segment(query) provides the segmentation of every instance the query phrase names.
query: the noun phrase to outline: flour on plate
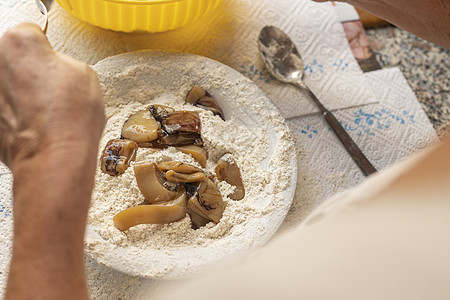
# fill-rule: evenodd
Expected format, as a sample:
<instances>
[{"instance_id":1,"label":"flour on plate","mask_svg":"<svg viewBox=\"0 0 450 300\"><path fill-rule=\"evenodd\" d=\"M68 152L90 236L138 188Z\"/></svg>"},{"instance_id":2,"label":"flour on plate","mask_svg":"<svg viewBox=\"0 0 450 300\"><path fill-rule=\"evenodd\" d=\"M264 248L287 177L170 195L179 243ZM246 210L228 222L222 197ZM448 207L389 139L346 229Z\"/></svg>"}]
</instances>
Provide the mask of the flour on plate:
<instances>
[{"instance_id":1,"label":"flour on plate","mask_svg":"<svg viewBox=\"0 0 450 300\"><path fill-rule=\"evenodd\" d=\"M192 228L189 216L169 224L147 224L135 226L122 233L113 226L113 216L122 211L145 201L137 185L132 164L123 175L115 177L102 173L98 165L88 222L88 236L86 240L86 251L98 261L130 274L153 278L172 278L193 273L194 269L223 258L261 245L275 232L289 209L295 187L296 165L294 142L285 122L268 98L249 80L229 68L218 63L199 56L161 52L139 52L115 57L95 65L101 83L106 105L107 122L99 148L100 152L109 140L119 138L124 123L132 114L153 104L168 105L177 110L198 111L201 121L201 134L208 156L207 165L203 169L207 175L214 175L214 169L219 159L227 154L234 158L240 169L245 189L245 198L236 202L228 197L234 190L234 186L215 180L224 200L224 212L219 224L210 223L196 230ZM198 84L210 92L224 111L225 121L208 111L185 103L186 94L194 84ZM157 151L139 147L135 162L148 161L157 163L171 160L180 161L201 167L191 156L171 147ZM89 233L90 227L96 234Z\"/></svg>"},{"instance_id":2,"label":"flour on plate","mask_svg":"<svg viewBox=\"0 0 450 300\"><path fill-rule=\"evenodd\" d=\"M234 192L234 187L225 182L216 182L224 200L224 215L218 224L211 223L196 230L192 229L190 219L188 215L180 221L162 225L138 225L123 233L114 227L112 219L118 213L130 207L139 205L145 200L137 185L133 169L133 162L123 175L111 176L102 172L98 166L92 204L89 215L89 223L99 228L98 232L104 239L122 247L135 246L142 248L153 248L160 249L198 245L207 246L211 240L228 236L233 225L245 222L247 218L266 213L272 210L275 206L270 206L260 209L251 204L258 200L253 198L264 191L270 195L277 190L285 188L289 177L288 166L283 167L285 175L276 180L276 184L272 183L271 174L260 170L259 166L268 151L268 145L265 136L264 128L260 128L260 132L250 132L248 128L239 125L231 119L226 121L208 111L200 109L188 104L182 104L183 99L175 99L174 95L167 95L163 98L154 99L146 104L160 104L169 105L177 110L194 110L199 112L202 125L202 138L208 154L207 164L204 170L206 174L214 175L214 168L220 158L227 154L231 154L236 160L241 171L246 193L245 199L237 202L227 197ZM120 110L114 109L114 114L108 119L103 137L100 143L100 151L110 139L119 138L124 122L134 113L147 107L138 102L133 102L126 105L120 106ZM145 148L139 148L136 158L136 162L149 161L157 163L165 161L180 161L194 165L201 168L200 164L189 155L181 152L172 147L156 151Z\"/></svg>"}]
</instances>

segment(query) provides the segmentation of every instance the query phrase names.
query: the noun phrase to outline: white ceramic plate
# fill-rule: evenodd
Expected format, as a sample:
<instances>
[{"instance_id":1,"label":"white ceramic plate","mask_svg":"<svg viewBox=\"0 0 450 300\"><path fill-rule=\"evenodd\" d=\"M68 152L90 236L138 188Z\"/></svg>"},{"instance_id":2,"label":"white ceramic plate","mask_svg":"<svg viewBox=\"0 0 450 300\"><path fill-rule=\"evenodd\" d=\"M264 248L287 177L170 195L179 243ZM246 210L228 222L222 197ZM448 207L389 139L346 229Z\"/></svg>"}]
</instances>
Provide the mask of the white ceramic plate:
<instances>
[{"instance_id":1,"label":"white ceramic plate","mask_svg":"<svg viewBox=\"0 0 450 300\"><path fill-rule=\"evenodd\" d=\"M157 51L145 51L124 54L108 58L97 63L94 68L99 75L107 106L113 97L118 98L125 104L132 99L144 103L152 95L152 91L160 91L162 87L173 92L197 83L206 88L214 97L223 110L226 119L233 117L244 126L255 131L262 126L269 124L265 138L269 146L265 159L261 162L260 167L276 176L271 160L281 158L273 156L280 145L282 134L290 134L287 126L275 107L267 97L253 82L234 70L218 62L201 56ZM220 238L207 247L180 247L162 250L131 247L124 248L111 246L101 253L94 251L95 247L107 243L97 232L93 225L88 225L86 240L90 242L86 250L97 261L117 270L133 275L151 278L177 278L201 272L212 263L244 253L265 243L272 237L287 214L294 195L297 177L297 161L293 139L287 147L292 150L282 157L288 167L289 173L287 178L290 183L284 190L278 191L278 203L268 203L263 194L256 205L274 206L269 212L251 218L242 224L238 224L231 229L234 233L239 232L238 237L223 242ZM269 119L282 119L277 125L270 125ZM152 66L150 72L147 66Z\"/></svg>"}]
</instances>

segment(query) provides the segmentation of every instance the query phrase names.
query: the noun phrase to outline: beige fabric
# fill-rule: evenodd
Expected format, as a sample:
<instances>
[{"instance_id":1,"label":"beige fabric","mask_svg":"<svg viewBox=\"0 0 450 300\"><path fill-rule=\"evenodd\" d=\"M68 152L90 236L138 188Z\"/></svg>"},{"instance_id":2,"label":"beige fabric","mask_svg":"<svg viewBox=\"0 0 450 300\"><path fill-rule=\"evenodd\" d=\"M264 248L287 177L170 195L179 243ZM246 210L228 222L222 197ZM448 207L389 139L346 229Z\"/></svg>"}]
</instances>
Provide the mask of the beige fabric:
<instances>
[{"instance_id":1,"label":"beige fabric","mask_svg":"<svg viewBox=\"0 0 450 300\"><path fill-rule=\"evenodd\" d=\"M319 208L297 229L284 235L251 256L243 263L172 288L163 299L176 299L177 296L190 299L381 299L450 299L450 139L438 146L370 178L357 188L338 195Z\"/></svg>"}]
</instances>

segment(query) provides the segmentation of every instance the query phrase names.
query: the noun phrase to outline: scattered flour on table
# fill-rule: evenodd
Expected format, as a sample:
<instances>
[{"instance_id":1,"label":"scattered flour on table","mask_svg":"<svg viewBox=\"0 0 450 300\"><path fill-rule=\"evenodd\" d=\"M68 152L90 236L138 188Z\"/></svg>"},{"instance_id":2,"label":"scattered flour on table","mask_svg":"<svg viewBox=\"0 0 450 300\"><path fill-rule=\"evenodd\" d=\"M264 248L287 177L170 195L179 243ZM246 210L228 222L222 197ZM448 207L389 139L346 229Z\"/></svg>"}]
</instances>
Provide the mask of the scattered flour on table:
<instances>
[{"instance_id":1,"label":"scattered flour on table","mask_svg":"<svg viewBox=\"0 0 450 300\"><path fill-rule=\"evenodd\" d=\"M7 167L0 162L0 230L1 234L0 239L0 299L3 299L8 275L12 250L13 228L13 207L12 184L12 175Z\"/></svg>"},{"instance_id":2,"label":"scattered flour on table","mask_svg":"<svg viewBox=\"0 0 450 300\"><path fill-rule=\"evenodd\" d=\"M131 276L112 269L97 263L91 257L86 257L85 259L87 282L90 299L97 300L108 300L112 299L117 300L121 300L132 299L135 292L136 287L140 285L141 281L140 278Z\"/></svg>"}]
</instances>

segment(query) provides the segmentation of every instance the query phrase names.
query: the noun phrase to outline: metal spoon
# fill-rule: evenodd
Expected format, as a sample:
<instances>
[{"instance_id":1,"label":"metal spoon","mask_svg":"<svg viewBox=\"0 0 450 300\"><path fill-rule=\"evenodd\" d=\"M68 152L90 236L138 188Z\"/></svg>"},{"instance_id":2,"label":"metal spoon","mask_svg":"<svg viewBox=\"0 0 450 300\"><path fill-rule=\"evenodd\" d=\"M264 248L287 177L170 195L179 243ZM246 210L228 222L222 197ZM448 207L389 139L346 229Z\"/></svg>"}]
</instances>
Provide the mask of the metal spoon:
<instances>
[{"instance_id":1,"label":"metal spoon","mask_svg":"<svg viewBox=\"0 0 450 300\"><path fill-rule=\"evenodd\" d=\"M366 176L376 172L376 170L331 112L326 109L303 81L304 67L302 59L295 45L287 35L279 29L273 26L266 26L260 32L258 45L260 53L265 64L271 74L279 81L291 84L306 91L310 96L320 110L323 116L337 136L347 151L358 166Z\"/></svg>"},{"instance_id":2,"label":"metal spoon","mask_svg":"<svg viewBox=\"0 0 450 300\"><path fill-rule=\"evenodd\" d=\"M45 18L45 22L43 27L42 28L43 31L46 35L48 24L48 13L52 4L53 0L35 0L37 6L40 11L44 16Z\"/></svg>"}]
</instances>

